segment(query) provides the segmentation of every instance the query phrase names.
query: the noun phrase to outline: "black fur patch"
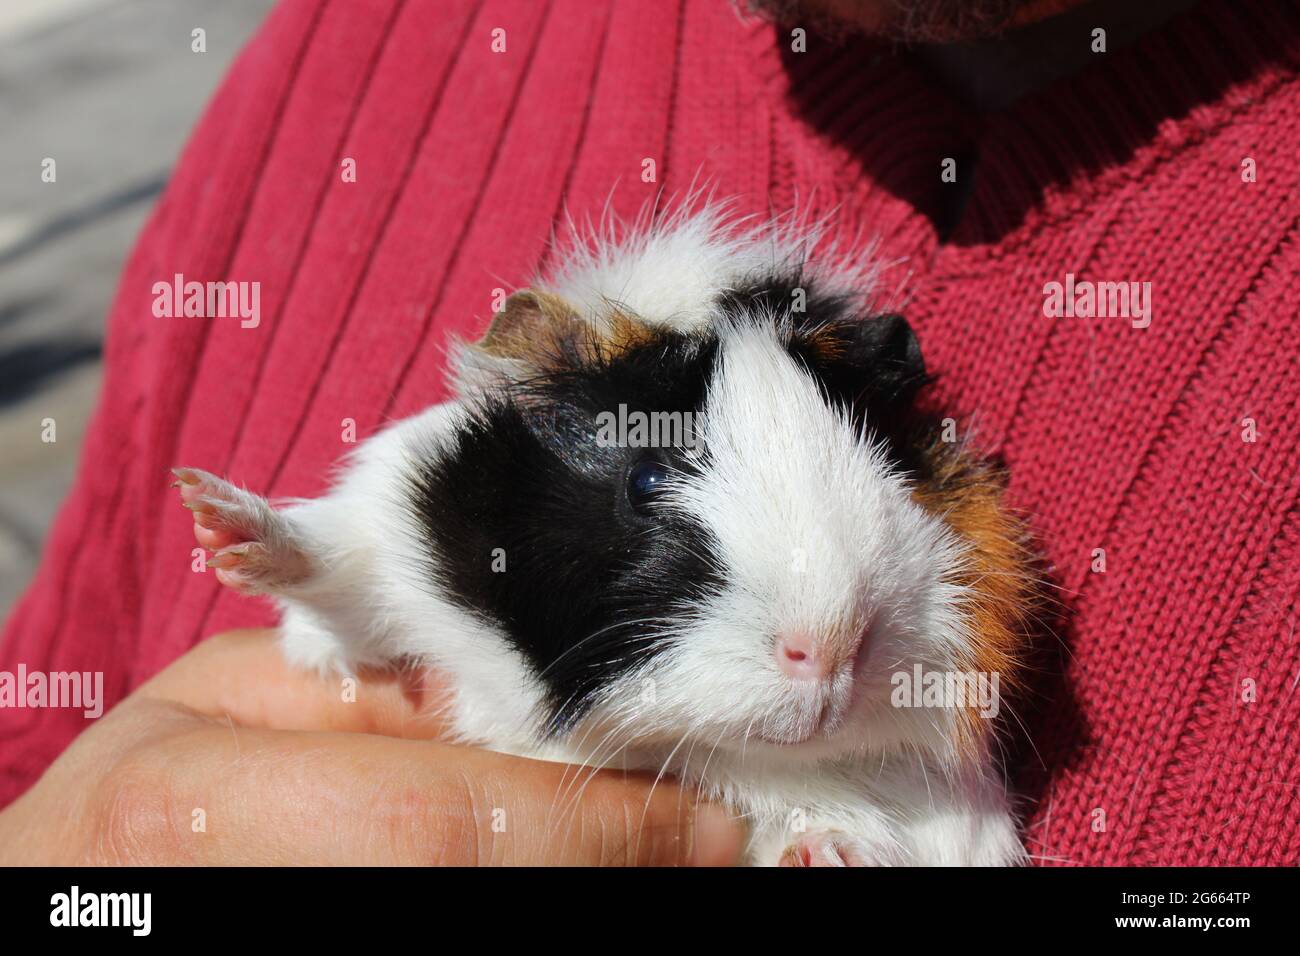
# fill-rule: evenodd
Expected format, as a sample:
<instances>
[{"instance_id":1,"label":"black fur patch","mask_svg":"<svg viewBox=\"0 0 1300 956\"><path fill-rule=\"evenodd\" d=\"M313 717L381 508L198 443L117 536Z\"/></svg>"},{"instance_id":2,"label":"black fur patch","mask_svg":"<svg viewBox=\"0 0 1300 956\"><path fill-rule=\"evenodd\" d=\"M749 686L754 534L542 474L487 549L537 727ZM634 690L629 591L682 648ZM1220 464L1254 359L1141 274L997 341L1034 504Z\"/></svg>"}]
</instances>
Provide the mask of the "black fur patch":
<instances>
[{"instance_id":1,"label":"black fur patch","mask_svg":"<svg viewBox=\"0 0 1300 956\"><path fill-rule=\"evenodd\" d=\"M561 733L591 707L605 686L668 646L660 637L667 622L720 586L709 532L673 514L638 515L626 501L626 475L632 464L650 455L679 470L688 467L679 449L600 447L596 439L598 413L627 405L629 412L700 411L716 356L716 343L670 334L612 359L584 360L575 352L536 378L488 398L467 427L458 432L451 452L423 466L413 479L411 504L428 533L442 587L461 607L500 627L541 676L550 698L549 730ZM505 571L493 571L495 548L504 551Z\"/></svg>"}]
</instances>

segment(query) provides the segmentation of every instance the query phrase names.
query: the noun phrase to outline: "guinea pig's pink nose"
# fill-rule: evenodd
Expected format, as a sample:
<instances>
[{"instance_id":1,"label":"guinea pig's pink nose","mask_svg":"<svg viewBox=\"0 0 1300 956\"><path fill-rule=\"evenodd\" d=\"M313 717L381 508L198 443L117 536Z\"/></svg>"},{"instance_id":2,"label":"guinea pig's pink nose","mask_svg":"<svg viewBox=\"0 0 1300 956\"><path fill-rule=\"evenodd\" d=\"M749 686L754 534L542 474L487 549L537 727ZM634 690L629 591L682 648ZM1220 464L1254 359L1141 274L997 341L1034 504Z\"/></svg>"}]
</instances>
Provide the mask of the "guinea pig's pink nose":
<instances>
[{"instance_id":1,"label":"guinea pig's pink nose","mask_svg":"<svg viewBox=\"0 0 1300 956\"><path fill-rule=\"evenodd\" d=\"M810 635L804 632L791 632L778 637L776 644L776 657L778 666L782 672L795 679L810 680L822 680L830 673L831 659Z\"/></svg>"}]
</instances>

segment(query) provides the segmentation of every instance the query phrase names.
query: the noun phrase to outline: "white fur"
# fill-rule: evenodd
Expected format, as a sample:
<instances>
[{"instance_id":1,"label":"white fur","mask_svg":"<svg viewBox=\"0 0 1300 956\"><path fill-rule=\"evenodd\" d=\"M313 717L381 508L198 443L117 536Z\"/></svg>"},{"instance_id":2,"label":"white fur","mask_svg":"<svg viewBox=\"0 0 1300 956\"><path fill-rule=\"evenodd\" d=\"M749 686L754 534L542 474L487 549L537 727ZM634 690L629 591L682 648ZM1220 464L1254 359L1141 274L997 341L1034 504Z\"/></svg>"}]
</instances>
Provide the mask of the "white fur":
<instances>
[{"instance_id":1,"label":"white fur","mask_svg":"<svg viewBox=\"0 0 1300 956\"><path fill-rule=\"evenodd\" d=\"M580 763L641 767L680 775L745 814L752 828L751 862L772 865L801 834L839 831L864 861L881 864L1009 864L1024 858L1003 788L986 749L965 757L954 748L954 711L889 706L890 674L913 666L952 670L969 638L956 578L964 548L942 522L915 504L903 480L890 473L877 445L824 403L816 383L783 351L776 331L730 324L709 309L714 296L753 272L807 258L811 243L790 227L738 232L714 212L638 230L629 241L580 248L544 286L575 304L595 323L612 302L654 323L690 330L711 321L722 334L721 360L699 428L711 459L701 478L680 489L669 503L713 531L725 582L721 595L693 606L674 630L679 644L617 682L565 741L538 744L536 721L543 688L527 663L502 635L431 593L414 523L403 506L400 475L415 457L436 455L473 397L474 378L461 377L466 396L401 422L363 443L331 494L281 512L322 570L306 583L281 594L285 650L294 661L317 668L346 668L412 658L438 666L456 689L452 720L463 739L504 751ZM773 635L799 627L829 636L844 664L832 680L814 690L795 683L776 668ZM829 274L865 294L870 277L840 264Z\"/></svg>"},{"instance_id":2,"label":"white fur","mask_svg":"<svg viewBox=\"0 0 1300 956\"><path fill-rule=\"evenodd\" d=\"M725 205L707 205L693 213L694 193L675 212L653 220L642 218L626 227L607 219L594 239L571 225L563 262L555 274L538 280L580 310L591 321L598 323L611 306L620 306L648 323L688 332L712 321L711 301L746 278L779 267L808 265L865 303L874 289L878 269L869 250L846 256L825 235L825 223L809 221L796 213L754 226L728 216Z\"/></svg>"}]
</instances>

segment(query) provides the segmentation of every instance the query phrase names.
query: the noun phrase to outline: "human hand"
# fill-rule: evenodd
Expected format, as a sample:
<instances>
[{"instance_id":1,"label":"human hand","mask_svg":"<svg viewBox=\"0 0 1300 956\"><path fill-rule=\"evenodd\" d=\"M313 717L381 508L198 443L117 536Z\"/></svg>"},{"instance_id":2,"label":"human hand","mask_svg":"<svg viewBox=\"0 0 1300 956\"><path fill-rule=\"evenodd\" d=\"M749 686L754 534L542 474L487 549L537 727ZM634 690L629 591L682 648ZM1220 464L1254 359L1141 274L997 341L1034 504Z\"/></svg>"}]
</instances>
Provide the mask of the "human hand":
<instances>
[{"instance_id":1,"label":"human hand","mask_svg":"<svg viewBox=\"0 0 1300 956\"><path fill-rule=\"evenodd\" d=\"M282 659L271 631L235 631L209 638L141 687L83 734L55 761L32 789L0 814L0 864L287 865L724 865L736 862L744 837L726 814L670 781L525 759L442 742L436 704L446 691L435 683L415 686L390 673L361 675L353 702L345 702L338 681L296 671Z\"/></svg>"}]
</instances>

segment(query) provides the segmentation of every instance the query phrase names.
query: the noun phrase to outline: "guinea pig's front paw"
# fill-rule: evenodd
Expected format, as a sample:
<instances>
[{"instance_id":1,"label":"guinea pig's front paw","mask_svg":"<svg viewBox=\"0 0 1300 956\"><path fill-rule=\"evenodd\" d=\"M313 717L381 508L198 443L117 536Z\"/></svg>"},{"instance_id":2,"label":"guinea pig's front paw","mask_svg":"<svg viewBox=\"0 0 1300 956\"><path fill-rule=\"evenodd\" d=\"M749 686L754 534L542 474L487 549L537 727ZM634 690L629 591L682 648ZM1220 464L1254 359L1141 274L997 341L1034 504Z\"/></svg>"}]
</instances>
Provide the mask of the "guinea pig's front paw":
<instances>
[{"instance_id":1,"label":"guinea pig's front paw","mask_svg":"<svg viewBox=\"0 0 1300 956\"><path fill-rule=\"evenodd\" d=\"M844 832L836 830L823 830L807 833L786 847L778 863L781 867L863 867L877 865L865 844Z\"/></svg>"},{"instance_id":2,"label":"guinea pig's front paw","mask_svg":"<svg viewBox=\"0 0 1300 956\"><path fill-rule=\"evenodd\" d=\"M176 468L173 472L183 505L193 513L195 538L199 545L214 553L208 563L221 583L240 591L274 593L301 583L311 575L312 565L291 522L281 513L274 510L266 500L200 469Z\"/></svg>"}]
</instances>

